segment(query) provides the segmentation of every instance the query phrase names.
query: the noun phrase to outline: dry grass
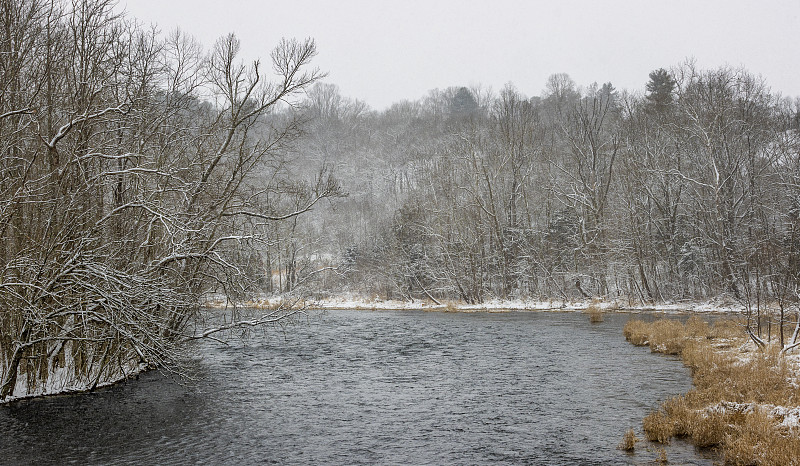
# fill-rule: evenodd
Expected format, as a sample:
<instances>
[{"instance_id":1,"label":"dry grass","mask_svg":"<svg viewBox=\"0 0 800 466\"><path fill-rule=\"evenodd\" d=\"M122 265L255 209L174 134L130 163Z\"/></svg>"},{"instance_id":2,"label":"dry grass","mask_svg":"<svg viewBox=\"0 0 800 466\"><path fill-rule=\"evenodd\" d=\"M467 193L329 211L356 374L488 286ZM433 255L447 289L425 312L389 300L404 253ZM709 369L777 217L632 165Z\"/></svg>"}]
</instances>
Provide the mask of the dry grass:
<instances>
[{"instance_id":1,"label":"dry grass","mask_svg":"<svg viewBox=\"0 0 800 466\"><path fill-rule=\"evenodd\" d=\"M266 300L260 305L256 307L259 309L267 309L272 311L287 310L295 310L302 309L307 306L306 300L300 299L295 299L293 300L281 298L274 301Z\"/></svg>"},{"instance_id":2,"label":"dry grass","mask_svg":"<svg viewBox=\"0 0 800 466\"><path fill-rule=\"evenodd\" d=\"M637 346L645 346L649 344L650 328L648 324L640 320L632 319L626 323L623 329L623 333L626 339L631 343Z\"/></svg>"},{"instance_id":3,"label":"dry grass","mask_svg":"<svg viewBox=\"0 0 800 466\"><path fill-rule=\"evenodd\" d=\"M689 318L684 325L686 335L692 337L706 338L710 333L710 329L708 323L700 317L696 315ZM737 327L736 328L741 334L741 329Z\"/></svg>"},{"instance_id":4,"label":"dry grass","mask_svg":"<svg viewBox=\"0 0 800 466\"><path fill-rule=\"evenodd\" d=\"M267 301L265 306L264 307L270 310L275 311L281 309L282 309L287 306L287 304L284 299L280 299L273 302Z\"/></svg>"},{"instance_id":5,"label":"dry grass","mask_svg":"<svg viewBox=\"0 0 800 466\"><path fill-rule=\"evenodd\" d=\"M670 439L675 435L674 424L670 418L661 410L653 411L643 419L643 425L645 436L649 441L661 443L669 443Z\"/></svg>"},{"instance_id":6,"label":"dry grass","mask_svg":"<svg viewBox=\"0 0 800 466\"><path fill-rule=\"evenodd\" d=\"M689 437L699 447L719 447L727 464L746 465L800 465L800 429L791 430L779 424L781 420L768 413L764 405L797 406L800 402L800 388L794 383L795 369L775 348L762 352L743 353L737 350L747 342L740 321L722 320L710 325L695 316L684 323L660 320L652 323L630 320L624 330L625 336L631 343L639 345L649 344L652 351L681 355L684 362L692 371L695 387L685 395L668 400L642 420L647 440L666 443L673 437Z\"/></svg>"},{"instance_id":7,"label":"dry grass","mask_svg":"<svg viewBox=\"0 0 800 466\"><path fill-rule=\"evenodd\" d=\"M689 410L683 397L674 397L662 403L662 409L665 415L671 424L672 437L685 437L691 435L694 418Z\"/></svg>"},{"instance_id":8,"label":"dry grass","mask_svg":"<svg viewBox=\"0 0 800 466\"><path fill-rule=\"evenodd\" d=\"M689 433L692 440L697 446L706 448L715 446L721 444L729 433L732 419L730 415L716 412L703 415L693 411L687 411L686 416L691 418L692 422L690 426Z\"/></svg>"},{"instance_id":9,"label":"dry grass","mask_svg":"<svg viewBox=\"0 0 800 466\"><path fill-rule=\"evenodd\" d=\"M634 429L628 429L625 433L621 442L618 446L618 449L626 451L633 451L635 448L635 444L640 440L635 434Z\"/></svg>"},{"instance_id":10,"label":"dry grass","mask_svg":"<svg viewBox=\"0 0 800 466\"><path fill-rule=\"evenodd\" d=\"M602 313L592 313L594 314L590 314L590 322L593 323L599 323L604 321L604 317Z\"/></svg>"},{"instance_id":11,"label":"dry grass","mask_svg":"<svg viewBox=\"0 0 800 466\"><path fill-rule=\"evenodd\" d=\"M691 352L687 351L686 364L693 369L695 388L690 394L700 402L725 401L741 403L750 402L793 406L798 404L798 389L788 382L792 375L793 371L786 359L776 354L753 354L745 361L732 354L717 353L708 345L704 350L703 345L693 345Z\"/></svg>"},{"instance_id":12,"label":"dry grass","mask_svg":"<svg viewBox=\"0 0 800 466\"><path fill-rule=\"evenodd\" d=\"M725 463L736 465L800 465L800 444L797 440L797 433L793 433L784 428L777 428L772 417L762 412L757 411L746 416L742 423L736 425L734 431L726 437L723 451Z\"/></svg>"},{"instance_id":13,"label":"dry grass","mask_svg":"<svg viewBox=\"0 0 800 466\"><path fill-rule=\"evenodd\" d=\"M739 340L745 338L743 331L744 323L741 319L720 319L715 321L710 331L709 338L720 340L724 339L735 340Z\"/></svg>"},{"instance_id":14,"label":"dry grass","mask_svg":"<svg viewBox=\"0 0 800 466\"><path fill-rule=\"evenodd\" d=\"M598 323L603 322L604 318L604 313L602 308L597 303L593 302L585 308L583 312L589 316L590 322L594 323Z\"/></svg>"},{"instance_id":15,"label":"dry grass","mask_svg":"<svg viewBox=\"0 0 800 466\"><path fill-rule=\"evenodd\" d=\"M658 451L658 455L655 461L659 464L663 464L665 465L669 463L666 451L664 448L661 448L656 451Z\"/></svg>"},{"instance_id":16,"label":"dry grass","mask_svg":"<svg viewBox=\"0 0 800 466\"><path fill-rule=\"evenodd\" d=\"M654 322L651 327L650 338L649 337L651 351L669 354L680 354L687 339L687 334L685 326L678 321L662 319Z\"/></svg>"}]
</instances>

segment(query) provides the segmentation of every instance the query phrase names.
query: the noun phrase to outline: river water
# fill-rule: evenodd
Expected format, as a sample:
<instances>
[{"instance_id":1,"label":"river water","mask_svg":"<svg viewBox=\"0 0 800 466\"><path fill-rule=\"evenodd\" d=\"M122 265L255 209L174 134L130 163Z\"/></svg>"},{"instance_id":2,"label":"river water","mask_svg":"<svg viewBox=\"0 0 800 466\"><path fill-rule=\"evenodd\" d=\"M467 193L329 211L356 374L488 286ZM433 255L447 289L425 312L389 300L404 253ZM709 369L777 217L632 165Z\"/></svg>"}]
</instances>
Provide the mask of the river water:
<instances>
[{"instance_id":1,"label":"river water","mask_svg":"<svg viewBox=\"0 0 800 466\"><path fill-rule=\"evenodd\" d=\"M194 348L205 356L196 363L194 382L178 383L157 372L92 394L20 402L0 408L0 464L554 464L648 464L656 458L657 445L640 442L633 456L615 449L626 429L633 427L641 435L641 418L661 400L687 391L692 383L687 369L676 359L625 343L621 329L629 315L609 314L604 322L592 324L581 313L450 313L331 311L282 332L276 330L225 346L205 341ZM712 464L712 458L683 441L673 441L665 450L672 464Z\"/></svg>"}]
</instances>

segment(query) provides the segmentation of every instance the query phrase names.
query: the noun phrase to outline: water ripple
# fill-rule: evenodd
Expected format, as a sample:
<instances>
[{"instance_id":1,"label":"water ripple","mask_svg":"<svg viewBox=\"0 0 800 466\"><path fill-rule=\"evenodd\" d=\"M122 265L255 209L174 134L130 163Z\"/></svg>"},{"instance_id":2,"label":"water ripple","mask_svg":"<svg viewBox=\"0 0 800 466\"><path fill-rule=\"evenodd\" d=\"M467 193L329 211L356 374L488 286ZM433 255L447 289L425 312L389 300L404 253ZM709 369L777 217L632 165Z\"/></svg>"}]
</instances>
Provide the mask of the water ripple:
<instances>
[{"instance_id":1,"label":"water ripple","mask_svg":"<svg viewBox=\"0 0 800 466\"><path fill-rule=\"evenodd\" d=\"M585 315L565 313L452 314L411 312L368 312L334 311L284 334L267 336L225 347L203 342L197 349L207 356L197 363L197 382L180 385L157 373L146 374L136 381L84 396L31 401L0 408L1 461L13 464L145 464L484 464L644 464L655 458L654 448L644 445L634 457L614 449L627 427L639 428L642 417L662 399L685 392L691 386L688 372L677 360L626 344L620 332L627 316L610 314L602 324L590 324ZM711 464L711 457L678 440L666 448L671 462L681 464Z\"/></svg>"}]
</instances>

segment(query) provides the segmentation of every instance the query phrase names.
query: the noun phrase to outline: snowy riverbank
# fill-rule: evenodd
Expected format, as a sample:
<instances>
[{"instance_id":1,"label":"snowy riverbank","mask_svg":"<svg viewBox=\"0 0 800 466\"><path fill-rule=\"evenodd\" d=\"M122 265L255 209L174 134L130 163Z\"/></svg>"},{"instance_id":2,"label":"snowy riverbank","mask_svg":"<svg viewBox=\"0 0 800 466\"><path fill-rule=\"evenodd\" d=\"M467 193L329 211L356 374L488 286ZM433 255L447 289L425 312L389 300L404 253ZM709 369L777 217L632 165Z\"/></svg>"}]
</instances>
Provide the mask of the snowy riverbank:
<instances>
[{"instance_id":1,"label":"snowy riverbank","mask_svg":"<svg viewBox=\"0 0 800 466\"><path fill-rule=\"evenodd\" d=\"M649 346L651 351L680 356L686 366L691 368L694 381L693 387L684 395L666 400L643 420L644 437L653 442L668 443L673 436L689 438L700 448L716 447L727 464L797 465L796 459L800 457L800 409L796 396L800 374L800 355L789 345L783 346L775 334L768 344L769 337L762 335L765 341L748 338L740 322L733 319L718 319L711 324L694 315L684 323L671 319L662 319L650 322L633 319L628 321L623 331L627 340L636 346ZM626 448L632 450L635 446L628 442Z\"/></svg>"},{"instance_id":2,"label":"snowy riverbank","mask_svg":"<svg viewBox=\"0 0 800 466\"><path fill-rule=\"evenodd\" d=\"M148 369L148 365L141 363L137 364L129 363L116 368L113 375L102 377L95 373L92 377L84 378L75 378L74 362L71 358L67 358L68 362L65 367L61 367L51 372L47 378L30 387L28 378L24 376L18 377L14 389L9 397L0 400L0 405L28 399L86 393L102 388L112 386L132 378L136 378L139 374Z\"/></svg>"},{"instance_id":3,"label":"snowy riverbank","mask_svg":"<svg viewBox=\"0 0 800 466\"><path fill-rule=\"evenodd\" d=\"M740 314L745 312L744 306L735 303L712 300L701 302L669 302L654 304L641 304L622 299L606 300L561 301L557 300L544 301L530 300L491 300L478 304L468 304L463 302L443 300L438 303L428 300L387 300L376 297L366 297L353 294L345 294L321 299L294 300L278 296L262 296L234 303L239 307L261 309L277 308L282 305L298 306L303 305L309 309L318 310L336 310L340 309L373 311L382 310L410 310L448 312L478 312L553 311L557 312L584 311L591 307L604 312L624 312L635 313L646 312L714 314ZM235 304L221 296L215 295L206 298L203 305L214 308L223 308Z\"/></svg>"}]
</instances>

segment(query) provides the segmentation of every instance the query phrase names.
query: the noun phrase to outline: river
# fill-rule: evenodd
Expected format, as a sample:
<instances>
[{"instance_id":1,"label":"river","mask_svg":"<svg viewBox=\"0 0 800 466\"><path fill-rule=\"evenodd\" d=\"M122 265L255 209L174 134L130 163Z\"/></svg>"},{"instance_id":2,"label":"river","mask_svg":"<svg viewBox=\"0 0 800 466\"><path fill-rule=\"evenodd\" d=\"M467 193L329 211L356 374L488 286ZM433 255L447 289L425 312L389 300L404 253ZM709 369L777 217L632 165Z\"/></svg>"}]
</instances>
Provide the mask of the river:
<instances>
[{"instance_id":1,"label":"river","mask_svg":"<svg viewBox=\"0 0 800 466\"><path fill-rule=\"evenodd\" d=\"M193 381L180 384L157 372L91 394L25 401L0 408L0 464L367 464L646 464L655 458L657 445L640 442L634 455L615 449L626 429L634 427L641 437L641 418L662 400L689 390L691 376L678 359L627 344L621 330L629 314L607 314L604 322L593 324L581 313L457 313L330 311L284 331L274 330L225 346L210 341L197 344L193 349L204 357L195 363ZM674 441L665 449L672 464L712 464L712 458L683 441Z\"/></svg>"}]
</instances>

